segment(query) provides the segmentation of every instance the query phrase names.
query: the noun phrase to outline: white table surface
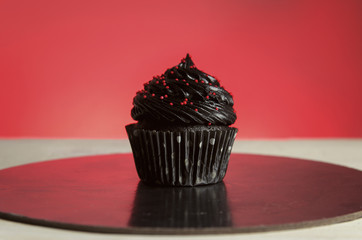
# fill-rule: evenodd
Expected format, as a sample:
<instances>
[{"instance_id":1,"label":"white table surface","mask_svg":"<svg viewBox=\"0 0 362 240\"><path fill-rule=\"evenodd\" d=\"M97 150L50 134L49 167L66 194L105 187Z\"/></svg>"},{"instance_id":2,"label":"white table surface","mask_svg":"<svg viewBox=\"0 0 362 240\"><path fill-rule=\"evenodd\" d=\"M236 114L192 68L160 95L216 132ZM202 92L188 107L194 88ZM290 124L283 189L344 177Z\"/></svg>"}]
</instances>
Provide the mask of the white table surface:
<instances>
[{"instance_id":1,"label":"white table surface","mask_svg":"<svg viewBox=\"0 0 362 240\"><path fill-rule=\"evenodd\" d=\"M90 233L55 229L18 223L0 219L0 240L34 239L38 240L91 239L89 240L102 239L151 239L218 239L248 240L269 239L345 239L362 239L362 219L325 226L303 229L281 231L262 233L240 234L196 236L158 236ZM80 139L66 140L29 139L13 140L5 140L0 140L0 169L27 163L68 157L101 154L118 153L130 152L130 148L128 140L84 140ZM295 157L332 163L346 166L362 170L362 139L329 139L309 140L311 139L299 140L292 139L288 140L277 140L273 141L251 140L236 141L232 152L243 153L251 153Z\"/></svg>"}]
</instances>

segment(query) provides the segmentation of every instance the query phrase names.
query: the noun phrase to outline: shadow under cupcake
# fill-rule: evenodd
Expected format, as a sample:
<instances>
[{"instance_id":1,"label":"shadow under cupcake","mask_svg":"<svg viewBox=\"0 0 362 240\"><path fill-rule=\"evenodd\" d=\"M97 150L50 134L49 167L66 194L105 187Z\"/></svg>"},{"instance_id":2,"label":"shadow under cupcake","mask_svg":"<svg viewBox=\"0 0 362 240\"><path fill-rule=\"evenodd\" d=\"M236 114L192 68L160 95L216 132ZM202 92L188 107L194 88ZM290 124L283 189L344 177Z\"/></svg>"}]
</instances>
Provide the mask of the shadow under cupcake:
<instances>
[{"instance_id":1,"label":"shadow under cupcake","mask_svg":"<svg viewBox=\"0 0 362 240\"><path fill-rule=\"evenodd\" d=\"M168 187L148 186L141 182L137 186L136 194L128 226L133 227L171 228L207 228L228 227L232 226L232 220L230 211L227 200L227 192L224 182L212 185L193 188L175 187Z\"/></svg>"}]
</instances>

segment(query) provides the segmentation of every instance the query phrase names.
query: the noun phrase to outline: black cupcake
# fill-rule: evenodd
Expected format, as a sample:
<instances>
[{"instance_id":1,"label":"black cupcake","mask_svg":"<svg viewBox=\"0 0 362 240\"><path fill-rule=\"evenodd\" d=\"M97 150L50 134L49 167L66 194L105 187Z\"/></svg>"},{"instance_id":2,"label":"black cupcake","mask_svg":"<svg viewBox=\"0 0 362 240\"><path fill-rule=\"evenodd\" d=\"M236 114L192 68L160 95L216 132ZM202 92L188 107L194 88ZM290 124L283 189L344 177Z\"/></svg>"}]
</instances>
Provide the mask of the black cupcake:
<instances>
[{"instance_id":1,"label":"black cupcake","mask_svg":"<svg viewBox=\"0 0 362 240\"><path fill-rule=\"evenodd\" d=\"M211 184L222 181L225 175L233 143L238 129L228 126L235 122L236 116L233 107L233 98L220 84L215 78L197 69L188 54L180 64L169 69L163 74L154 78L144 85L144 89L138 92L133 101L134 106L131 112L131 117L139 123L127 125L126 127L133 153L136 167L140 179L148 184L153 184L171 186L191 186Z\"/></svg>"}]
</instances>

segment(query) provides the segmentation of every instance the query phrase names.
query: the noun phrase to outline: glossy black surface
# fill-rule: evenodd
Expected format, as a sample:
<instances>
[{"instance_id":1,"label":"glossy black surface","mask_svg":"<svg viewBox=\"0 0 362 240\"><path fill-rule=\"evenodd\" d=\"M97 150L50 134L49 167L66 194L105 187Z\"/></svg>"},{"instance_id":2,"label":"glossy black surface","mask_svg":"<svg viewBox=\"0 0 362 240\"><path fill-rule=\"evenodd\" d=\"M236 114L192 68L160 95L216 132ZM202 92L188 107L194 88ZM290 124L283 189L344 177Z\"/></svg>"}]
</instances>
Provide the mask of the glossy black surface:
<instances>
[{"instance_id":1,"label":"glossy black surface","mask_svg":"<svg viewBox=\"0 0 362 240\"><path fill-rule=\"evenodd\" d=\"M232 222L231 213L228 205L226 188L224 182L213 185L197 187L188 187L184 188L180 187L175 188L153 187L148 186L143 183L139 183L137 187L136 195L129 223L130 226L141 227L183 228L197 228L220 227L232 227Z\"/></svg>"},{"instance_id":2,"label":"glossy black surface","mask_svg":"<svg viewBox=\"0 0 362 240\"><path fill-rule=\"evenodd\" d=\"M0 170L0 214L2 218L33 224L77 230L99 232L164 234L196 234L267 231L314 226L351 220L362 216L362 172L354 169L318 162L289 158L253 155L232 154L228 171L223 183L199 187L181 187L177 188L148 186L138 180L131 154L119 154L117 155L104 155L48 161Z\"/></svg>"}]
</instances>

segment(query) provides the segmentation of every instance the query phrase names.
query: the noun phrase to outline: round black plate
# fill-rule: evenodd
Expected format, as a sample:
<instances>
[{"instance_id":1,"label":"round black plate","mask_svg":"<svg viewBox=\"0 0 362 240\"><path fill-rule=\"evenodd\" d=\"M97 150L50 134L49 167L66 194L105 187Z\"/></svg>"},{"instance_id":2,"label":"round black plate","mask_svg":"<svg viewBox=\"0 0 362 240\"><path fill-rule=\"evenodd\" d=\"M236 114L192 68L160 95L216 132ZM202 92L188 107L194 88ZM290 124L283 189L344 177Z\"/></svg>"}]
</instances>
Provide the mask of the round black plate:
<instances>
[{"instance_id":1,"label":"round black plate","mask_svg":"<svg viewBox=\"0 0 362 240\"><path fill-rule=\"evenodd\" d=\"M362 172L354 169L313 161L271 156L232 154L226 177L222 183L199 187L181 187L177 188L148 186L139 182L131 154L116 154L64 159L31 164L0 170L0 216L6 219L40 225L77 230L98 232L149 234L199 234L267 231L315 226L351 220L362 216Z\"/></svg>"}]
</instances>

